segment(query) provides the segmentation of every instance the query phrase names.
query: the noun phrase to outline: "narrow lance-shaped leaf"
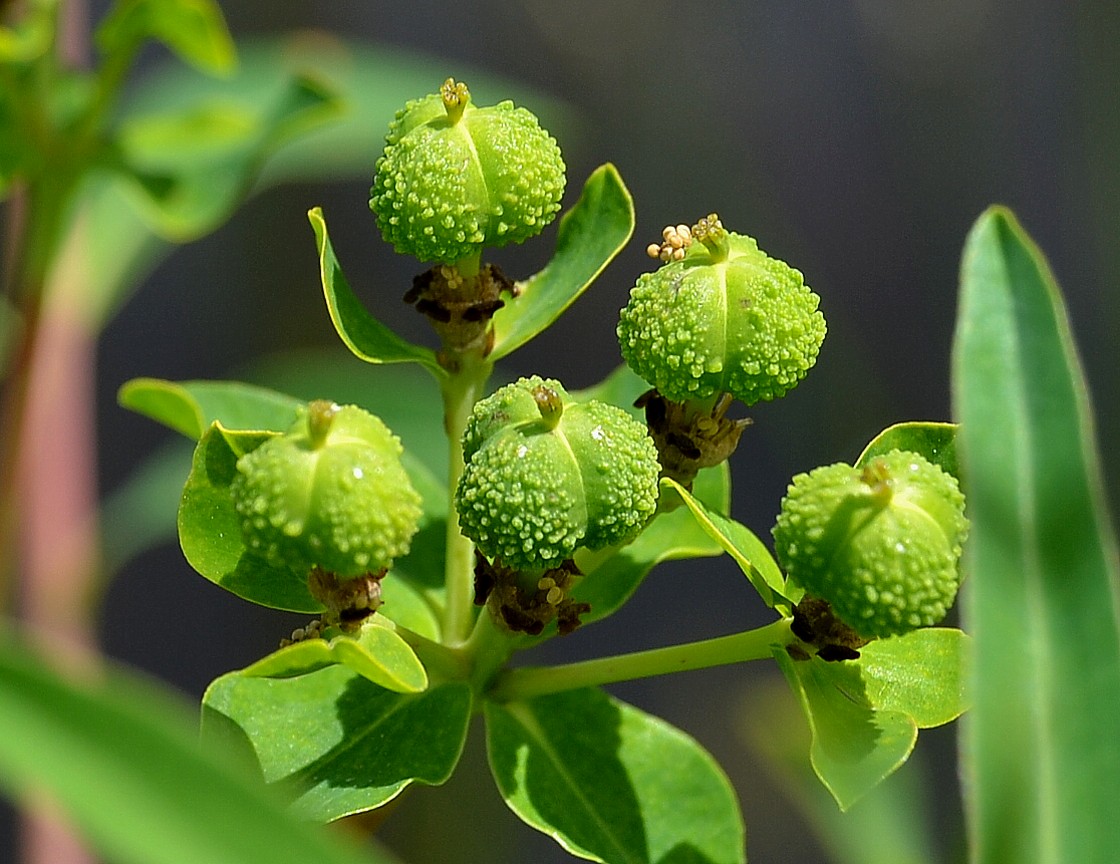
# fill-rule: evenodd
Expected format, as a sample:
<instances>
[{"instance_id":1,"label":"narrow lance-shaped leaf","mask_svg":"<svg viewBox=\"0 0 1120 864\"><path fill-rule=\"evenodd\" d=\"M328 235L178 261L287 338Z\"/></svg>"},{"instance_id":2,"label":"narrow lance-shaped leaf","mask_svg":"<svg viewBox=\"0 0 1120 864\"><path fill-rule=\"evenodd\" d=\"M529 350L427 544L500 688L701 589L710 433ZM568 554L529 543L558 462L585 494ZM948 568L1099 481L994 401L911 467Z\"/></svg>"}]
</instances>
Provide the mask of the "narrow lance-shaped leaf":
<instances>
[{"instance_id":1,"label":"narrow lance-shaped leaf","mask_svg":"<svg viewBox=\"0 0 1120 864\"><path fill-rule=\"evenodd\" d=\"M472 695L467 684L455 682L438 685L418 694L399 694L380 688L350 669L339 665L291 678L250 677L242 673L226 674L211 684L203 698L203 740L238 743L249 761L256 764L265 781L282 789L292 801L295 812L304 818L327 821L382 806L414 782L438 786L449 778L461 754L471 714Z\"/></svg>"},{"instance_id":2,"label":"narrow lance-shaped leaf","mask_svg":"<svg viewBox=\"0 0 1120 864\"><path fill-rule=\"evenodd\" d=\"M634 208L631 196L614 166L609 163L599 167L588 179L577 204L560 219L556 252L545 268L519 285L519 294L493 316L495 340L491 359L496 361L508 355L547 328L577 299L627 243L634 231Z\"/></svg>"},{"instance_id":3,"label":"narrow lance-shaped leaf","mask_svg":"<svg viewBox=\"0 0 1120 864\"><path fill-rule=\"evenodd\" d=\"M47 790L70 816L92 848L107 860L128 864L291 864L312 860L324 864L374 864L383 859L361 852L291 816L257 786L232 771L226 749L209 754L199 752L197 730L188 710L154 687L113 670L99 670L92 683L81 684L63 679L5 632L0 641L0 786L17 800L38 801Z\"/></svg>"},{"instance_id":4,"label":"narrow lance-shaped leaf","mask_svg":"<svg viewBox=\"0 0 1120 864\"><path fill-rule=\"evenodd\" d=\"M662 478L662 494L673 494L679 496L699 526L735 560L765 603L787 615L791 614L792 607L800 598L801 592L788 585L777 563L761 540L745 526L726 516L712 510L673 479Z\"/></svg>"},{"instance_id":5,"label":"narrow lance-shaped leaf","mask_svg":"<svg viewBox=\"0 0 1120 864\"><path fill-rule=\"evenodd\" d=\"M108 55L131 50L150 37L164 43L181 58L201 70L214 74L228 73L237 65L236 50L219 5L211 0L118 0L111 11L98 27L95 38L101 53Z\"/></svg>"},{"instance_id":6,"label":"narrow lance-shaped leaf","mask_svg":"<svg viewBox=\"0 0 1120 864\"><path fill-rule=\"evenodd\" d=\"M982 214L969 235L963 254L961 296L953 356L953 392L961 466L972 529L965 551L964 621L976 641L971 710L964 734L964 786L975 864L1114 861L1119 853L1115 803L1120 799L1120 748L1116 744L1117 706L1120 702L1120 631L1116 547L1105 507L1088 396L1060 292L1043 257L1010 212L996 207Z\"/></svg>"},{"instance_id":7,"label":"narrow lance-shaped leaf","mask_svg":"<svg viewBox=\"0 0 1120 864\"><path fill-rule=\"evenodd\" d=\"M617 700L596 689L585 689L503 704L485 703L490 768L506 803L526 823L552 837L571 853L608 864L667 864L677 861L699 864L738 864L745 861L744 829L735 792L714 759L690 737L661 720Z\"/></svg>"},{"instance_id":8,"label":"narrow lance-shaped leaf","mask_svg":"<svg viewBox=\"0 0 1120 864\"><path fill-rule=\"evenodd\" d=\"M418 362L440 379L447 373L440 367L432 350L409 342L396 334L369 313L354 293L344 275L333 250L321 209L317 207L309 211L308 216L315 234L320 264L322 285L331 319L341 339L356 357L370 363L389 363Z\"/></svg>"}]
</instances>

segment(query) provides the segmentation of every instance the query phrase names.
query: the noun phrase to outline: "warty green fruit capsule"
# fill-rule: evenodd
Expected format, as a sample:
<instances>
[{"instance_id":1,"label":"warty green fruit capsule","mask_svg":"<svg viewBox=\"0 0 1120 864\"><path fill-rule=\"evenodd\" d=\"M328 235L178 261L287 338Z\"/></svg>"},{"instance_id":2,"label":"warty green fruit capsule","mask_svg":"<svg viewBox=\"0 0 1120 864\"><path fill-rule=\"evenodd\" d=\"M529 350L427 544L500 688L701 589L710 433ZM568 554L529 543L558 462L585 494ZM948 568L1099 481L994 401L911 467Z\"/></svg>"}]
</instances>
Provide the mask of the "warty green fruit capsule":
<instances>
[{"instance_id":1,"label":"warty green fruit capsule","mask_svg":"<svg viewBox=\"0 0 1120 864\"><path fill-rule=\"evenodd\" d=\"M407 553L421 516L420 500L401 464L402 445L379 418L355 406L341 407L325 401L312 402L288 432L270 439L240 458L230 490L239 517L246 547L272 564L306 575L314 566L344 581L391 567L393 560Z\"/></svg>"},{"instance_id":2,"label":"warty green fruit capsule","mask_svg":"<svg viewBox=\"0 0 1120 864\"><path fill-rule=\"evenodd\" d=\"M640 276L620 317L618 332L622 354L628 365L667 399L676 402L707 399L724 391L747 405L780 397L795 386L815 363L827 327L818 306L820 298L804 284L802 273L762 252L753 238L726 232L714 213L690 228L684 225L666 228L664 244L651 246L648 253L667 262L656 271Z\"/></svg>"},{"instance_id":3,"label":"warty green fruit capsule","mask_svg":"<svg viewBox=\"0 0 1120 864\"><path fill-rule=\"evenodd\" d=\"M893 451L857 468L842 463L819 468L793 478L773 531L777 556L791 579L811 595L829 602L837 616L862 637L874 638L900 634L941 621L953 603L959 587L959 560L968 528L964 513L964 498L954 477L918 454L906 451Z\"/></svg>"},{"instance_id":4,"label":"warty green fruit capsule","mask_svg":"<svg viewBox=\"0 0 1120 864\"><path fill-rule=\"evenodd\" d=\"M573 402L559 382L534 376L505 386L476 405L463 436L463 449L466 465L454 496L462 532L490 559L499 559L505 566L527 571L553 567L571 556L578 547L597 549L628 540L638 533L657 508L659 465L655 448L644 426L618 407L595 401Z\"/></svg>"},{"instance_id":5,"label":"warty green fruit capsule","mask_svg":"<svg viewBox=\"0 0 1120 864\"><path fill-rule=\"evenodd\" d=\"M408 103L396 116L387 135L385 150L377 162L370 203L383 236L402 254L409 254L422 261L451 264L478 254L483 247L518 243L538 234L556 215L565 184L565 167L556 141L544 130L531 112L508 101L489 107L475 108L465 85L448 78L438 93Z\"/></svg>"}]
</instances>

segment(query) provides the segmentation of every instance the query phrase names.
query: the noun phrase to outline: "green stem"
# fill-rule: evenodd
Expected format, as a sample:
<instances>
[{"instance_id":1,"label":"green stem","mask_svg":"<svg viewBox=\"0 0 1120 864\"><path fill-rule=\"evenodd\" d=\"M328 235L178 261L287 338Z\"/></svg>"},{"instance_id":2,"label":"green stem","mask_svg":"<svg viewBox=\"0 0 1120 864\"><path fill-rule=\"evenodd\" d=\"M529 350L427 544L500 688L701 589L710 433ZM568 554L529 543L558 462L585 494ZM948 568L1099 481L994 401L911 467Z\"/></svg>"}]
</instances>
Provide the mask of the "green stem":
<instances>
[{"instance_id":1,"label":"green stem","mask_svg":"<svg viewBox=\"0 0 1120 864\"><path fill-rule=\"evenodd\" d=\"M791 618L782 618L763 627L741 633L690 643L550 667L527 667L505 671L497 676L489 692L490 697L499 701L510 701L586 687L754 660L771 658L773 646L785 646L797 640L790 630Z\"/></svg>"},{"instance_id":2,"label":"green stem","mask_svg":"<svg viewBox=\"0 0 1120 864\"><path fill-rule=\"evenodd\" d=\"M447 522L445 571L446 601L443 635L444 644L457 645L466 640L473 622L474 613L473 596L474 546L461 532L453 504L454 494L464 467L461 439L474 404L482 397L492 366L492 362L469 355L462 355L457 369L447 376L441 385L444 407L445 429L449 442L448 496L451 504Z\"/></svg>"}]
</instances>

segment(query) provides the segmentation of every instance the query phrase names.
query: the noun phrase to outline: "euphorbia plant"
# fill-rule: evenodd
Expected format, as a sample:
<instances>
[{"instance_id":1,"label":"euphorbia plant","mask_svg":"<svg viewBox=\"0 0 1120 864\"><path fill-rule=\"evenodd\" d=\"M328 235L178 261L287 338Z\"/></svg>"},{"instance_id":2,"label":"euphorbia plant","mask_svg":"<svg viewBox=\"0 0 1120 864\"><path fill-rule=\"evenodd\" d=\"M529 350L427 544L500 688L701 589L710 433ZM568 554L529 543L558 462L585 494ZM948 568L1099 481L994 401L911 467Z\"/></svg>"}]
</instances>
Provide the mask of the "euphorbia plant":
<instances>
[{"instance_id":1,"label":"euphorbia plant","mask_svg":"<svg viewBox=\"0 0 1120 864\"><path fill-rule=\"evenodd\" d=\"M423 266L404 298L432 322L439 347L410 344L373 318L352 293L333 251L322 212L311 210L328 310L344 343L366 362L420 364L438 383L444 423L427 433L446 437L446 467L419 440L399 442L375 415L379 407L309 403L236 383L134 381L123 390L123 402L199 439L178 515L185 556L202 575L254 603L319 616L278 651L213 683L204 696L204 736L239 742L267 782L284 786L299 814L326 821L384 806L412 783L441 784L455 769L472 716L484 715L493 780L514 812L579 856L605 861L660 861L672 850L686 850L692 861L744 861L744 827L734 792L716 762L688 735L602 692L600 684L720 664L775 659L799 697L813 732L812 766L844 808L906 761L920 728L946 723L962 712L961 665L967 639L956 629L938 628L960 585L957 564L967 531L953 450L953 426L905 423L880 434L857 459L796 477L774 529L778 560L748 528L730 519L727 466L746 425L727 416L731 406L778 398L796 386L814 364L826 330L819 299L798 271L764 253L752 238L725 229L716 213L670 229L649 250L660 266L638 278L617 330L626 364L588 392L571 394L557 378L527 377L488 393L494 364L549 327L617 254L633 233L633 202L613 166L598 168L560 222L555 256L538 274L518 281L484 258L487 250L538 235L560 209L565 169L556 143L528 110L507 103L476 108L466 86L449 79L438 92L408 104L392 122L369 199L383 237ZM515 666L518 652L611 616L660 560L727 551L775 618L763 627L708 640L551 667Z\"/></svg>"}]
</instances>

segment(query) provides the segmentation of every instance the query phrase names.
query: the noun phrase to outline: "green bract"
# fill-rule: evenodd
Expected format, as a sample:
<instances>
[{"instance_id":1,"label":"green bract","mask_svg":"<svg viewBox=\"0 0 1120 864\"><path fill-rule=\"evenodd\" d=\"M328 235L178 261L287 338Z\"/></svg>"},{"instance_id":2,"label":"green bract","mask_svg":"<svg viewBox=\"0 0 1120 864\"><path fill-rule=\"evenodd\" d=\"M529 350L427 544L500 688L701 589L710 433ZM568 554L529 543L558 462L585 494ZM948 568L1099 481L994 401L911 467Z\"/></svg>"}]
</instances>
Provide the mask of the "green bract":
<instances>
[{"instance_id":1,"label":"green bract","mask_svg":"<svg viewBox=\"0 0 1120 864\"><path fill-rule=\"evenodd\" d=\"M628 365L670 401L703 400L724 391L747 404L778 398L797 384L814 364L826 330L824 317L818 309L819 297L804 284L802 273L763 253L751 237L725 232L713 215L713 230L696 243L683 225L684 245L675 242L675 255L661 255L670 260L655 272L640 276L617 325L622 354Z\"/></svg>"},{"instance_id":2,"label":"green bract","mask_svg":"<svg viewBox=\"0 0 1120 864\"><path fill-rule=\"evenodd\" d=\"M343 580L381 571L407 551L421 514L420 500L400 462L401 444L380 419L355 406L340 407L327 402L313 402L287 433L274 437L241 457L230 489L247 547L271 563L305 573L315 566Z\"/></svg>"},{"instance_id":3,"label":"green bract","mask_svg":"<svg viewBox=\"0 0 1120 864\"><path fill-rule=\"evenodd\" d=\"M462 531L490 558L499 558L507 566L525 570L556 566L581 546L596 549L631 539L655 512L660 467L653 444L644 427L620 408L599 402L574 403L559 382L533 376L505 386L476 405L462 440L466 467L454 495Z\"/></svg>"},{"instance_id":4,"label":"green bract","mask_svg":"<svg viewBox=\"0 0 1120 864\"><path fill-rule=\"evenodd\" d=\"M453 263L479 253L483 246L501 246L535 236L556 216L565 184L565 168L557 143L540 125L534 114L506 100L492 107L475 108L465 86L449 79L438 93L408 103L391 124L384 153L377 162L370 203L383 236L399 252L430 262Z\"/></svg>"},{"instance_id":5,"label":"green bract","mask_svg":"<svg viewBox=\"0 0 1120 864\"><path fill-rule=\"evenodd\" d=\"M952 604L959 586L958 562L969 525L963 514L964 500L956 479L916 453L896 450L873 460L864 469L836 463L793 478L773 532L778 557L790 576L810 594L828 601L839 619L866 638L890 636L940 622Z\"/></svg>"}]
</instances>

